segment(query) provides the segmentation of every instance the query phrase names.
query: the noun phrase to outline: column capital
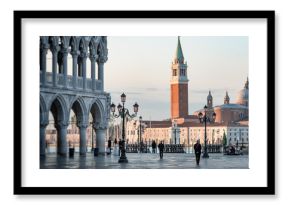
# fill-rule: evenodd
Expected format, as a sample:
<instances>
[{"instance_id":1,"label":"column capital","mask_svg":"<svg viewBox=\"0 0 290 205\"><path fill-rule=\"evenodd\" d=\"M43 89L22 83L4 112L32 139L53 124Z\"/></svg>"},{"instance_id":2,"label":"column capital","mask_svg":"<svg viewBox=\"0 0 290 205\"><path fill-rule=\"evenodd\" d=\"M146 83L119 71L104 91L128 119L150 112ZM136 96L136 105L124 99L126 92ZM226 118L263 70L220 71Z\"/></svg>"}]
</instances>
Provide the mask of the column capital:
<instances>
[{"instance_id":1,"label":"column capital","mask_svg":"<svg viewBox=\"0 0 290 205\"><path fill-rule=\"evenodd\" d=\"M88 54L84 52L81 52L79 56L83 59L86 59L88 56Z\"/></svg>"},{"instance_id":2,"label":"column capital","mask_svg":"<svg viewBox=\"0 0 290 205\"><path fill-rule=\"evenodd\" d=\"M66 122L59 122L55 124L55 127L58 129L66 129L68 125L68 123Z\"/></svg>"},{"instance_id":3,"label":"column capital","mask_svg":"<svg viewBox=\"0 0 290 205\"><path fill-rule=\"evenodd\" d=\"M76 125L80 128L79 129L83 128L87 128L88 126L88 124L86 123L79 123Z\"/></svg>"},{"instance_id":4,"label":"column capital","mask_svg":"<svg viewBox=\"0 0 290 205\"><path fill-rule=\"evenodd\" d=\"M40 47L40 52L47 54L47 50L49 49L49 45L47 44L41 44Z\"/></svg>"},{"instance_id":5,"label":"column capital","mask_svg":"<svg viewBox=\"0 0 290 205\"><path fill-rule=\"evenodd\" d=\"M96 62L98 58L98 55L97 54L93 54L89 56L89 57L92 62Z\"/></svg>"},{"instance_id":6,"label":"column capital","mask_svg":"<svg viewBox=\"0 0 290 205\"><path fill-rule=\"evenodd\" d=\"M69 53L73 56L71 57L78 57L80 53L79 51L72 51Z\"/></svg>"},{"instance_id":7,"label":"column capital","mask_svg":"<svg viewBox=\"0 0 290 205\"><path fill-rule=\"evenodd\" d=\"M93 124L93 128L98 130L107 129L107 123L103 122L96 122Z\"/></svg>"},{"instance_id":8,"label":"column capital","mask_svg":"<svg viewBox=\"0 0 290 205\"><path fill-rule=\"evenodd\" d=\"M99 58L97 60L98 64L102 64L106 62L108 59L108 57L106 56L99 56Z\"/></svg>"},{"instance_id":9,"label":"column capital","mask_svg":"<svg viewBox=\"0 0 290 205\"><path fill-rule=\"evenodd\" d=\"M40 122L40 127L43 128L44 128L49 124L47 120L43 120L45 121Z\"/></svg>"},{"instance_id":10,"label":"column capital","mask_svg":"<svg viewBox=\"0 0 290 205\"><path fill-rule=\"evenodd\" d=\"M53 46L51 47L50 48L50 49L52 53L52 54L56 54L60 49L60 47L58 46Z\"/></svg>"},{"instance_id":11,"label":"column capital","mask_svg":"<svg viewBox=\"0 0 290 205\"><path fill-rule=\"evenodd\" d=\"M63 48L59 51L65 56L66 55L67 56L69 52L69 49L67 48Z\"/></svg>"}]
</instances>

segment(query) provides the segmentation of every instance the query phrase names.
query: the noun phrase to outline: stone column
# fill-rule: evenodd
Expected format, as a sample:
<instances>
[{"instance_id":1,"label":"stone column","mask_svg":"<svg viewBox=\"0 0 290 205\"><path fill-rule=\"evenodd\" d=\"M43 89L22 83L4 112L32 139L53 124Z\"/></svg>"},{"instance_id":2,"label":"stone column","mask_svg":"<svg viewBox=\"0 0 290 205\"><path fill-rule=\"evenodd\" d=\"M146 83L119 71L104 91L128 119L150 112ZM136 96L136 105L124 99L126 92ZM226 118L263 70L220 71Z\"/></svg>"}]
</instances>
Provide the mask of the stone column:
<instances>
[{"instance_id":1,"label":"stone column","mask_svg":"<svg viewBox=\"0 0 290 205\"><path fill-rule=\"evenodd\" d=\"M53 86L56 87L57 85L57 81L56 83L57 79L57 58L58 50L55 48L54 48L50 51L52 51L52 78Z\"/></svg>"},{"instance_id":2,"label":"stone column","mask_svg":"<svg viewBox=\"0 0 290 205\"><path fill-rule=\"evenodd\" d=\"M63 71L64 83L64 87L67 88L67 63L68 49L66 48L62 50L62 54L63 60L62 58L63 63L62 61L63 65Z\"/></svg>"},{"instance_id":3,"label":"stone column","mask_svg":"<svg viewBox=\"0 0 290 205\"><path fill-rule=\"evenodd\" d=\"M96 60L97 56L96 55L92 55L90 56L91 64L91 74L92 86L92 90L95 90L95 81L96 83L95 78L96 78L95 75L95 71L96 67L95 69Z\"/></svg>"},{"instance_id":4,"label":"stone column","mask_svg":"<svg viewBox=\"0 0 290 205\"><path fill-rule=\"evenodd\" d=\"M77 63L78 55L77 51L75 51L71 52L71 53L73 61L73 66L72 64L73 68L73 88L76 88L77 86Z\"/></svg>"},{"instance_id":5,"label":"stone column","mask_svg":"<svg viewBox=\"0 0 290 205\"><path fill-rule=\"evenodd\" d=\"M43 46L40 50L40 70L42 71L42 75L41 82L44 87L46 84L46 69L47 71L46 64L47 63L46 59L48 47L44 47L46 46L44 44Z\"/></svg>"},{"instance_id":6,"label":"stone column","mask_svg":"<svg viewBox=\"0 0 290 205\"><path fill-rule=\"evenodd\" d=\"M101 123L97 122L93 124L93 127L95 131L96 135L96 144L95 142L96 146L95 147L99 149L99 153L104 154L105 152L105 145L106 133L107 127L105 123Z\"/></svg>"},{"instance_id":7,"label":"stone column","mask_svg":"<svg viewBox=\"0 0 290 205\"><path fill-rule=\"evenodd\" d=\"M82 68L83 82L83 88L85 91L87 86L86 77L86 65L87 55L86 53L82 53L81 55L82 59Z\"/></svg>"},{"instance_id":8,"label":"stone column","mask_svg":"<svg viewBox=\"0 0 290 205\"><path fill-rule=\"evenodd\" d=\"M101 82L101 86L100 90L103 91L104 91L104 62L101 58L98 63L98 80L102 81Z\"/></svg>"},{"instance_id":9,"label":"stone column","mask_svg":"<svg viewBox=\"0 0 290 205\"><path fill-rule=\"evenodd\" d=\"M100 128L96 129L96 147L99 148L99 152L100 154L104 154L106 151L105 146L106 132L106 128L102 127L98 127Z\"/></svg>"},{"instance_id":10,"label":"stone column","mask_svg":"<svg viewBox=\"0 0 290 205\"><path fill-rule=\"evenodd\" d=\"M80 155L85 156L87 151L86 135L86 132L88 125L79 125L80 135Z\"/></svg>"},{"instance_id":11,"label":"stone column","mask_svg":"<svg viewBox=\"0 0 290 205\"><path fill-rule=\"evenodd\" d=\"M67 140L66 138L67 134L67 126L69 125L65 124L60 124L58 125L57 126L58 143L58 154L64 156L66 156L68 151Z\"/></svg>"},{"instance_id":12,"label":"stone column","mask_svg":"<svg viewBox=\"0 0 290 205\"><path fill-rule=\"evenodd\" d=\"M46 129L47 123L42 123L44 124L40 124L40 154L41 156L45 156L46 152Z\"/></svg>"}]
</instances>

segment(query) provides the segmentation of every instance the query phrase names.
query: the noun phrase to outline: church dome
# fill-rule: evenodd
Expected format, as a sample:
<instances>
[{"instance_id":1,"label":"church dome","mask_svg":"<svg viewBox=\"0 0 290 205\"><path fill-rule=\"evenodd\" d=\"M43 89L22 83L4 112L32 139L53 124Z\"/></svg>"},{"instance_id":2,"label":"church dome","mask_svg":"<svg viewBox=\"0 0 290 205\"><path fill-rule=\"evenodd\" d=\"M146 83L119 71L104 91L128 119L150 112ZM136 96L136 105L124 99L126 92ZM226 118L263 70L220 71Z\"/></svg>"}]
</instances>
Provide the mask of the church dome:
<instances>
[{"instance_id":1,"label":"church dome","mask_svg":"<svg viewBox=\"0 0 290 205\"><path fill-rule=\"evenodd\" d=\"M248 106L249 98L249 85L248 78L243 89L238 92L236 103L242 105Z\"/></svg>"}]
</instances>

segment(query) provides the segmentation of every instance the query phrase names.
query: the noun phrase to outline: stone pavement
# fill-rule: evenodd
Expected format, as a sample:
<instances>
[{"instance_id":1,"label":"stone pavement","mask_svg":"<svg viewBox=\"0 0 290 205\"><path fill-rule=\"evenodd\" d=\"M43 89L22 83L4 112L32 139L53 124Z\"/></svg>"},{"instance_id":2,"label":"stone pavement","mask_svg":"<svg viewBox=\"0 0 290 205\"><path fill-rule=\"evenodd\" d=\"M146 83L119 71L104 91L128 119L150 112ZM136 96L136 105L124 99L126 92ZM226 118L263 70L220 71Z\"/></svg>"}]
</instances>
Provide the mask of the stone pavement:
<instances>
[{"instance_id":1,"label":"stone pavement","mask_svg":"<svg viewBox=\"0 0 290 205\"><path fill-rule=\"evenodd\" d=\"M196 166L195 157L193 154L176 153L164 153L163 159L159 159L159 154L145 153L126 153L129 163L118 163L119 156L114 155L113 153L110 155L101 155L94 157L92 153L87 153L86 157L79 156L79 153L75 153L74 157L57 157L55 153L49 153L45 157L40 159L40 168L43 169L197 169L247 169L249 161L248 155L239 155L231 156L220 154L213 154L209 153L209 158L207 159L201 158L200 162L200 166Z\"/></svg>"}]
</instances>

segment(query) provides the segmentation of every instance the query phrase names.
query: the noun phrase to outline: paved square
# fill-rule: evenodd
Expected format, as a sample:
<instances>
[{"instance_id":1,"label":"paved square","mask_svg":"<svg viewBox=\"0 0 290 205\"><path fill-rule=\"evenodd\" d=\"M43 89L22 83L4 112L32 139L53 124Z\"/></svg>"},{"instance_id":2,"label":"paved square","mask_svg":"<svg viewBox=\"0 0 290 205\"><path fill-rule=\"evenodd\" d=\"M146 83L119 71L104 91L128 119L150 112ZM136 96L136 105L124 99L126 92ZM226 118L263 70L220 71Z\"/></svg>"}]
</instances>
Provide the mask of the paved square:
<instances>
[{"instance_id":1,"label":"paved square","mask_svg":"<svg viewBox=\"0 0 290 205\"><path fill-rule=\"evenodd\" d=\"M174 153L164 153L163 159L159 159L159 154L145 153L126 153L129 163L118 163L119 156L113 154L104 156L102 155L97 156L93 156L93 153L87 153L86 157L79 156L79 153L75 153L74 157L57 157L55 153L52 153L43 158L40 159L40 168L43 169L197 169L245 169L249 168L248 164L249 162L248 155L239 155L231 156L220 154L209 154L210 157L207 159L201 158L200 166L196 166L195 157L192 153L188 154Z\"/></svg>"}]
</instances>

